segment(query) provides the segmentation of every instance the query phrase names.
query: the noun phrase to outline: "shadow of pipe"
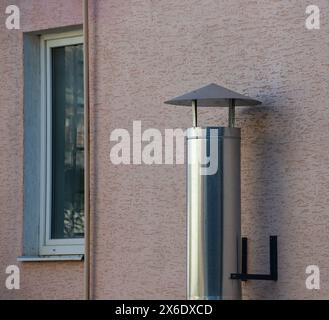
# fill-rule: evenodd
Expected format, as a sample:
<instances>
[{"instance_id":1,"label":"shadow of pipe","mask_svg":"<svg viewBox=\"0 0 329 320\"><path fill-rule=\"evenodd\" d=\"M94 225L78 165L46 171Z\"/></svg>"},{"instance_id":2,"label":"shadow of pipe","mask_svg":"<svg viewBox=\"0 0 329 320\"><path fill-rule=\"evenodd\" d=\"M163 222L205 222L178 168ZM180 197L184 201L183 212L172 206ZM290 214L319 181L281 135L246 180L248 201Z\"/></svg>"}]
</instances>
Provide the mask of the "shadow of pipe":
<instances>
[{"instance_id":1,"label":"shadow of pipe","mask_svg":"<svg viewBox=\"0 0 329 320\"><path fill-rule=\"evenodd\" d=\"M283 120L284 115L280 113L281 107L266 103L258 108L247 108L240 111L237 123L242 129L241 191L242 201L242 235L248 237L250 242L248 260L248 273L266 273L269 269L269 254L268 239L270 235L278 235L278 265L279 277L277 282L267 281L249 281L243 284L243 292L244 298L261 299L277 299L280 295L280 273L281 269L280 252L282 233L280 221L284 221L284 216L288 213L284 213L282 204L285 200L285 188L283 166L285 159L285 151L280 138L279 128L274 125L277 121Z\"/></svg>"}]
</instances>

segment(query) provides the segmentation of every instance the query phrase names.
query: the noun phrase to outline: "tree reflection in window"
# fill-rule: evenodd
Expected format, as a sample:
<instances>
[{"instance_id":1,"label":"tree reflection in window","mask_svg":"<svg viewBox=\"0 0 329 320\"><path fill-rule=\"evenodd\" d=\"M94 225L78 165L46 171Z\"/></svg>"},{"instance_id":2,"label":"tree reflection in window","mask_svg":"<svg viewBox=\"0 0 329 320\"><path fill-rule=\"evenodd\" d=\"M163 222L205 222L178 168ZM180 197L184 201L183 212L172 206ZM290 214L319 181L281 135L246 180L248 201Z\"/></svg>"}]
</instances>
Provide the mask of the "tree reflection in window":
<instances>
[{"instance_id":1,"label":"tree reflection in window","mask_svg":"<svg viewBox=\"0 0 329 320\"><path fill-rule=\"evenodd\" d=\"M83 77L83 44L52 48L52 131L52 203L51 226L51 239L77 238L83 238L84 234L84 130Z\"/></svg>"}]
</instances>

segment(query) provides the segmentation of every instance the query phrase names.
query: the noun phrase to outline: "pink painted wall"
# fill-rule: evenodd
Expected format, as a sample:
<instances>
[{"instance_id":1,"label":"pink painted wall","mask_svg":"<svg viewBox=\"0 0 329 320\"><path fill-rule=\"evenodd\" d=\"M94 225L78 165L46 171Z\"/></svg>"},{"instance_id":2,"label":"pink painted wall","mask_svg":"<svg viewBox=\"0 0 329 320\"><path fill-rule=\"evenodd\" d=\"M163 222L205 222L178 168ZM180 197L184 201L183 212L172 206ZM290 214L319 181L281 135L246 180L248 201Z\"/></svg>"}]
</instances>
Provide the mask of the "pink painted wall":
<instances>
[{"instance_id":1,"label":"pink painted wall","mask_svg":"<svg viewBox=\"0 0 329 320\"><path fill-rule=\"evenodd\" d=\"M268 271L268 235L277 234L279 238L279 279L277 283L249 282L243 286L245 299L329 298L329 238L328 165L329 113L327 103L328 82L329 22L322 18L321 30L308 31L305 27L305 11L308 1L244 1L240 0L220 1L211 0L197 1L143 1L91 0L91 30L92 170L93 252L93 289L95 298L102 299L136 298L173 299L185 297L185 237L185 169L182 165L134 166L113 166L110 161L110 132L116 128L128 128L131 132L133 120L141 120L144 129L151 127L161 129L177 127L188 128L191 124L191 113L189 109L163 105L163 101L197 87L214 82L264 101L262 110L244 109L237 110L237 125L242 128L242 212L243 234L250 239L250 272ZM0 105L2 113L0 120L0 200L0 262L2 271L21 254L23 137L22 90L22 32L81 23L81 1L52 1L16 1L22 11L22 31L6 31L2 22L0 37ZM3 287L4 272L0 272L0 298L82 298L82 263L21 263L22 277L21 291L10 292ZM311 264L319 265L321 272L321 291L310 291L305 288L305 267ZM226 125L225 111L212 109L200 112L200 125ZM322 16L329 15L328 1L318 0ZM1 0L0 13L11 2Z\"/></svg>"},{"instance_id":2,"label":"pink painted wall","mask_svg":"<svg viewBox=\"0 0 329 320\"><path fill-rule=\"evenodd\" d=\"M16 258L22 254L23 188L23 32L35 31L82 23L81 0L46 0L12 1L0 0L0 108L1 112L0 123L0 179L1 183L0 190L0 299L73 299L83 298L83 262L51 262L17 263ZM5 8L11 4L16 4L21 10L21 30L7 30L5 26ZM14 263L20 267L21 275L21 290L9 290L5 289L6 267Z\"/></svg>"}]
</instances>

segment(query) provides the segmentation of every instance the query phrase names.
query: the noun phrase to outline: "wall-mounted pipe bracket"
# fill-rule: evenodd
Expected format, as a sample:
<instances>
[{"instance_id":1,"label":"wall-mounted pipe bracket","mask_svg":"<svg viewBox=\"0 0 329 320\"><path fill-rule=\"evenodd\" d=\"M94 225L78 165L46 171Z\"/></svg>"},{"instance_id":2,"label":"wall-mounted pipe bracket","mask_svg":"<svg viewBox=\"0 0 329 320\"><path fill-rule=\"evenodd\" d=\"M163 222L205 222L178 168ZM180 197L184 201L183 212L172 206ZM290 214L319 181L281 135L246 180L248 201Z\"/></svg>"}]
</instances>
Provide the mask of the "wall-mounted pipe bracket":
<instances>
[{"instance_id":1,"label":"wall-mounted pipe bracket","mask_svg":"<svg viewBox=\"0 0 329 320\"><path fill-rule=\"evenodd\" d=\"M247 269L247 256L248 252L247 247L247 238L243 237L242 240L242 268L241 273L235 273L231 274L231 279L244 281L251 280L265 280L278 281L278 269L277 246L277 236L270 236L269 245L270 243L270 274L248 274Z\"/></svg>"}]
</instances>

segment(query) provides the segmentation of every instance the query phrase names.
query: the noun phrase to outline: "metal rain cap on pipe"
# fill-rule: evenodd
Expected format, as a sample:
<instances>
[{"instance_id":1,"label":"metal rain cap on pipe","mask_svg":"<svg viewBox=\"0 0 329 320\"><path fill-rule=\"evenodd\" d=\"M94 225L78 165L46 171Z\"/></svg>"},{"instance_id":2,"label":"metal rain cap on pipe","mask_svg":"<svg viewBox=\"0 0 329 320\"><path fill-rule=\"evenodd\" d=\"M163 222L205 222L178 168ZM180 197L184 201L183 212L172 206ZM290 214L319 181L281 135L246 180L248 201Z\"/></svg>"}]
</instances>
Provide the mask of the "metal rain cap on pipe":
<instances>
[{"instance_id":1,"label":"metal rain cap on pipe","mask_svg":"<svg viewBox=\"0 0 329 320\"><path fill-rule=\"evenodd\" d=\"M257 100L251 98L240 94L213 83L198 89L190 92L178 97L172 99L165 102L167 104L175 105L180 106L187 106L191 107L193 101L197 101L197 105L200 107L229 107L232 100L234 100L234 106L252 106L261 104L261 102Z\"/></svg>"}]
</instances>

